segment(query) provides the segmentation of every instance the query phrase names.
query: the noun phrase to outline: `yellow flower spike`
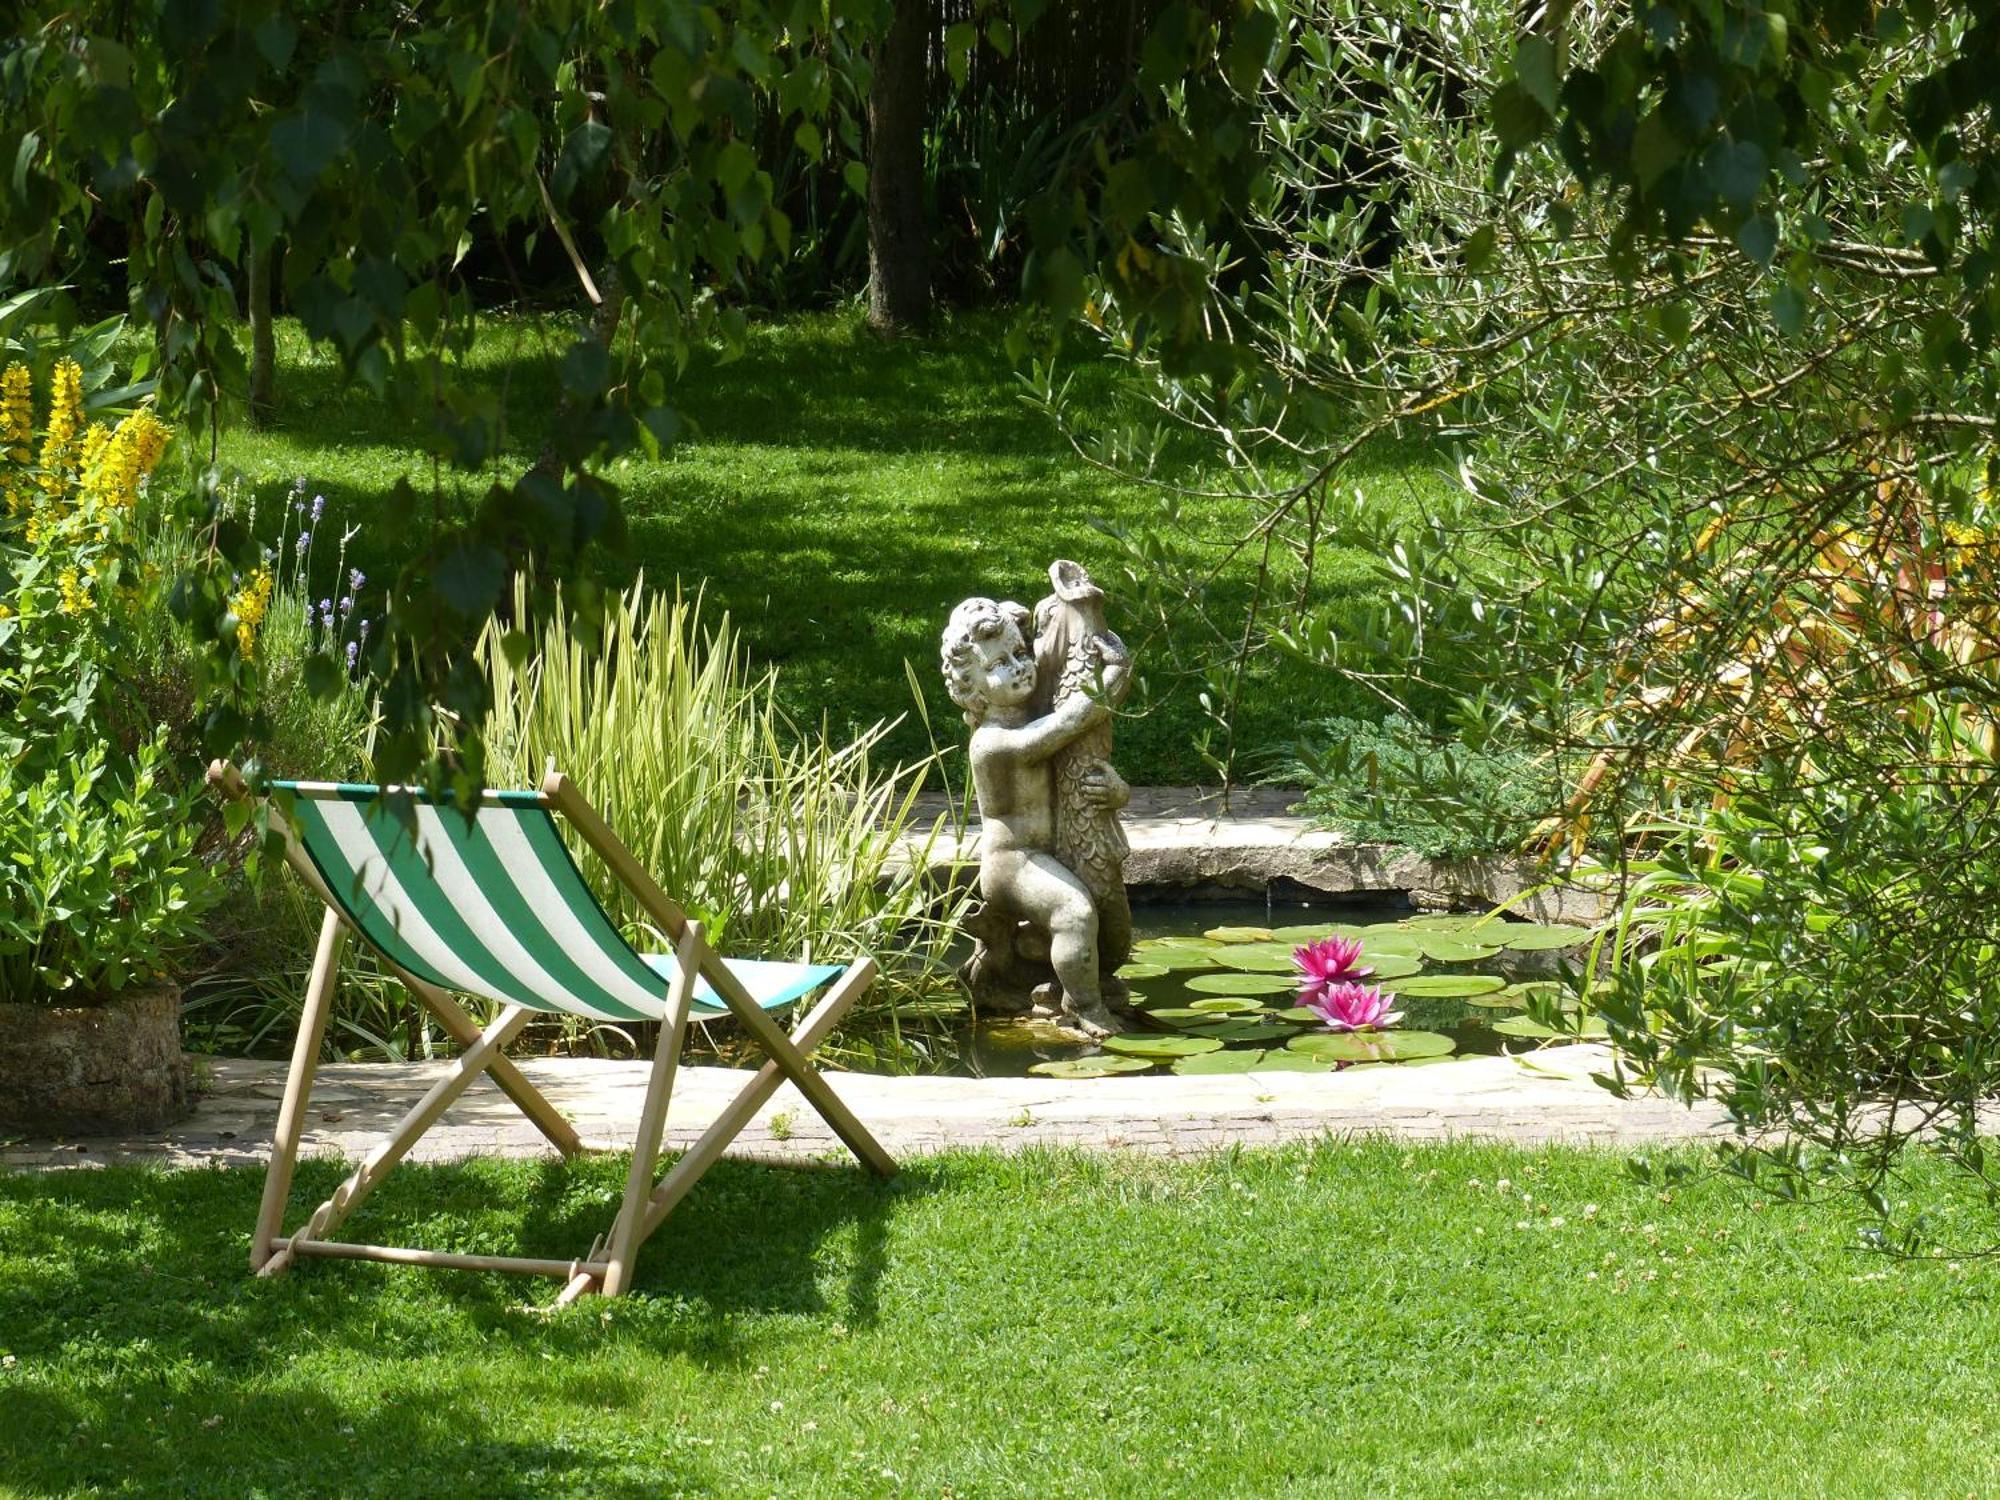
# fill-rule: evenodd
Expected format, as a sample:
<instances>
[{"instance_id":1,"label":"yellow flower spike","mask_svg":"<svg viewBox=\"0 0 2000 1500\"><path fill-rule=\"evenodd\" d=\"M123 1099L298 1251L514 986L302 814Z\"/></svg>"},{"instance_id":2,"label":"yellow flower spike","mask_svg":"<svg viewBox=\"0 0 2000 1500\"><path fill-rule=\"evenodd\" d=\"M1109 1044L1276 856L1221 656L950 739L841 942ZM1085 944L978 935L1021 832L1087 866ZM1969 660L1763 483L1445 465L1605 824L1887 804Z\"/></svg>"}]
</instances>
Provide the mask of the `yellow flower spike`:
<instances>
[{"instance_id":1,"label":"yellow flower spike","mask_svg":"<svg viewBox=\"0 0 2000 1500\"><path fill-rule=\"evenodd\" d=\"M254 659L258 632L266 616L273 591L274 583L269 567L260 565L252 573L241 589L230 601L231 610L237 617L236 637L241 655L247 660Z\"/></svg>"},{"instance_id":2,"label":"yellow flower spike","mask_svg":"<svg viewBox=\"0 0 2000 1500\"><path fill-rule=\"evenodd\" d=\"M27 463L32 457L33 420L30 372L25 364L13 362L0 375L0 445L6 457L16 463Z\"/></svg>"},{"instance_id":3,"label":"yellow flower spike","mask_svg":"<svg viewBox=\"0 0 2000 1500\"><path fill-rule=\"evenodd\" d=\"M79 468L87 471L96 460L111 437L111 431L102 422L94 422L85 430L80 451Z\"/></svg>"},{"instance_id":4,"label":"yellow flower spike","mask_svg":"<svg viewBox=\"0 0 2000 1500\"><path fill-rule=\"evenodd\" d=\"M116 429L94 445L87 436L84 451L84 492L89 501L100 507L129 508L136 503L139 482L154 470L172 433L148 411L141 411L121 421Z\"/></svg>"},{"instance_id":5,"label":"yellow flower spike","mask_svg":"<svg viewBox=\"0 0 2000 1500\"><path fill-rule=\"evenodd\" d=\"M150 409L142 409L126 420L132 429L135 448L137 453L140 473L148 477L159 463L172 436L171 429L159 420Z\"/></svg>"},{"instance_id":6,"label":"yellow flower spike","mask_svg":"<svg viewBox=\"0 0 2000 1500\"><path fill-rule=\"evenodd\" d=\"M69 567L62 569L57 579L60 597L59 609L62 614L81 614L89 611L93 606L88 584L83 581L77 568Z\"/></svg>"},{"instance_id":7,"label":"yellow flower spike","mask_svg":"<svg viewBox=\"0 0 2000 1500\"><path fill-rule=\"evenodd\" d=\"M51 381L51 405L41 454L42 486L53 495L62 489L62 473L73 465L77 440L82 424L81 367L74 359L57 361Z\"/></svg>"}]
</instances>

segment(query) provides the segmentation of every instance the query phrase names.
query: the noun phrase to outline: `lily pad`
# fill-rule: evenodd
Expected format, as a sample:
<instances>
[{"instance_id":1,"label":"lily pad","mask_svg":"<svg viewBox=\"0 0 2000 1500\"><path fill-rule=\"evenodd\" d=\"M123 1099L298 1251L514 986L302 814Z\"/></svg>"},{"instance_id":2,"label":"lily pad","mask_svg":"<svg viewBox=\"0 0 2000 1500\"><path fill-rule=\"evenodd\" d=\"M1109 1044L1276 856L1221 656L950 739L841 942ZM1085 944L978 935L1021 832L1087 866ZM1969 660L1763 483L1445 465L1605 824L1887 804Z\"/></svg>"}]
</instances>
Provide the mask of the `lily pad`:
<instances>
[{"instance_id":1,"label":"lily pad","mask_svg":"<svg viewBox=\"0 0 2000 1500\"><path fill-rule=\"evenodd\" d=\"M1585 1018L1579 1031L1557 1031L1528 1016L1523 1015L1504 1018L1492 1023L1491 1030L1497 1034L1518 1038L1539 1039L1570 1037L1600 1038L1608 1035L1608 1027L1601 1019L1593 1016Z\"/></svg>"},{"instance_id":2,"label":"lily pad","mask_svg":"<svg viewBox=\"0 0 2000 1500\"><path fill-rule=\"evenodd\" d=\"M1133 1058L1180 1058L1219 1050L1223 1044L1214 1038L1177 1035L1120 1034L1106 1038L1103 1043L1105 1051Z\"/></svg>"},{"instance_id":3,"label":"lily pad","mask_svg":"<svg viewBox=\"0 0 2000 1500\"><path fill-rule=\"evenodd\" d=\"M1507 923L1496 925L1491 939L1514 951L1547 951L1577 946L1589 940L1595 934L1592 928L1570 924Z\"/></svg>"},{"instance_id":4,"label":"lily pad","mask_svg":"<svg viewBox=\"0 0 2000 1500\"><path fill-rule=\"evenodd\" d=\"M1367 929L1353 924L1330 923L1297 925L1275 929L1271 934L1272 940L1297 945L1321 941L1328 937L1337 936L1353 938L1362 935Z\"/></svg>"},{"instance_id":5,"label":"lily pad","mask_svg":"<svg viewBox=\"0 0 2000 1500\"><path fill-rule=\"evenodd\" d=\"M1168 970L1180 970L1212 968L1216 966L1218 949L1179 948L1162 946L1146 949L1139 959L1150 966Z\"/></svg>"},{"instance_id":6,"label":"lily pad","mask_svg":"<svg viewBox=\"0 0 2000 1500\"><path fill-rule=\"evenodd\" d=\"M1370 983L1390 980L1418 973L1422 968L1422 962L1418 956L1392 952L1377 953L1369 950L1365 947L1360 962L1362 967L1371 969L1372 973L1364 982Z\"/></svg>"},{"instance_id":7,"label":"lily pad","mask_svg":"<svg viewBox=\"0 0 2000 1500\"><path fill-rule=\"evenodd\" d=\"M1496 946L1479 943L1450 935L1422 934L1421 955L1436 962L1451 963L1481 961L1491 958L1500 951Z\"/></svg>"},{"instance_id":8,"label":"lily pad","mask_svg":"<svg viewBox=\"0 0 2000 1500\"><path fill-rule=\"evenodd\" d=\"M1184 1028L1187 1034L1215 1039L1227 1043L1236 1043L1254 1041L1278 1042L1286 1033L1262 1021L1237 1017L1224 1017L1207 1024L1194 1024Z\"/></svg>"},{"instance_id":9,"label":"lily pad","mask_svg":"<svg viewBox=\"0 0 2000 1500\"><path fill-rule=\"evenodd\" d=\"M1146 1071L1156 1064L1146 1058L1106 1055L1086 1057L1036 1063L1027 1070L1034 1075L1064 1079L1088 1079Z\"/></svg>"},{"instance_id":10,"label":"lily pad","mask_svg":"<svg viewBox=\"0 0 2000 1500\"><path fill-rule=\"evenodd\" d=\"M1279 944L1245 944L1216 949L1215 962L1226 968L1253 972L1286 973L1297 972L1291 946Z\"/></svg>"},{"instance_id":11,"label":"lily pad","mask_svg":"<svg viewBox=\"0 0 2000 1500\"><path fill-rule=\"evenodd\" d=\"M1187 989L1198 993L1237 996L1283 993L1296 988L1296 980L1279 974L1228 972L1198 975L1184 981Z\"/></svg>"},{"instance_id":12,"label":"lily pad","mask_svg":"<svg viewBox=\"0 0 2000 1500\"><path fill-rule=\"evenodd\" d=\"M1265 1007L1254 999L1218 996L1191 1001L1186 1009L1218 1015L1243 1014L1257 1014Z\"/></svg>"},{"instance_id":13,"label":"lily pad","mask_svg":"<svg viewBox=\"0 0 2000 1500\"><path fill-rule=\"evenodd\" d=\"M1289 1050L1312 1056L1347 1062L1398 1061L1446 1055L1456 1050L1456 1043L1449 1037L1436 1032L1391 1030L1327 1034L1319 1033L1293 1037L1286 1045Z\"/></svg>"},{"instance_id":14,"label":"lily pad","mask_svg":"<svg viewBox=\"0 0 2000 1500\"><path fill-rule=\"evenodd\" d=\"M1400 925L1408 930L1463 934L1489 928L1498 924L1489 914L1438 913L1406 919Z\"/></svg>"},{"instance_id":15,"label":"lily pad","mask_svg":"<svg viewBox=\"0 0 2000 1500\"><path fill-rule=\"evenodd\" d=\"M1133 962L1125 965L1117 971L1118 977L1129 982L1162 978L1170 972L1167 966L1155 963Z\"/></svg>"},{"instance_id":16,"label":"lily pad","mask_svg":"<svg viewBox=\"0 0 2000 1500\"><path fill-rule=\"evenodd\" d=\"M1231 1050L1184 1057L1174 1062L1171 1069L1175 1074L1187 1076L1238 1074L1251 1072L1265 1058L1266 1053L1258 1049Z\"/></svg>"},{"instance_id":17,"label":"lily pad","mask_svg":"<svg viewBox=\"0 0 2000 1500\"><path fill-rule=\"evenodd\" d=\"M1432 997L1469 997L1498 992L1506 988L1506 981L1498 976L1467 974L1435 974L1418 976L1394 982L1390 987L1397 995Z\"/></svg>"},{"instance_id":18,"label":"lily pad","mask_svg":"<svg viewBox=\"0 0 2000 1500\"><path fill-rule=\"evenodd\" d=\"M1320 1026L1325 1024L1325 1017L1315 1010L1304 1006L1276 1011L1273 1018L1279 1021L1296 1025Z\"/></svg>"},{"instance_id":19,"label":"lily pad","mask_svg":"<svg viewBox=\"0 0 2000 1500\"><path fill-rule=\"evenodd\" d=\"M1145 938L1132 943L1133 956L1142 956L1164 948L1208 951L1220 946L1203 937L1187 933L1178 933Z\"/></svg>"},{"instance_id":20,"label":"lily pad","mask_svg":"<svg viewBox=\"0 0 2000 1500\"><path fill-rule=\"evenodd\" d=\"M1464 997L1466 1004L1477 1007L1491 1009L1520 1009L1526 1003L1521 995L1510 989L1503 989L1499 991L1473 996Z\"/></svg>"},{"instance_id":21,"label":"lily pad","mask_svg":"<svg viewBox=\"0 0 2000 1500\"><path fill-rule=\"evenodd\" d=\"M1284 1049L1264 1053L1255 1070L1259 1072L1285 1072L1318 1073L1332 1072L1339 1066L1336 1060L1303 1054Z\"/></svg>"},{"instance_id":22,"label":"lily pad","mask_svg":"<svg viewBox=\"0 0 2000 1500\"><path fill-rule=\"evenodd\" d=\"M1357 935L1363 946L1364 962L1372 962L1377 955L1399 954L1414 958L1423 957L1426 934L1397 926L1385 925L1363 929Z\"/></svg>"},{"instance_id":23,"label":"lily pad","mask_svg":"<svg viewBox=\"0 0 2000 1500\"><path fill-rule=\"evenodd\" d=\"M1263 927L1239 926L1225 926L1208 930L1202 935L1207 941L1228 945L1255 943L1267 943L1275 939L1275 935L1271 929Z\"/></svg>"},{"instance_id":24,"label":"lily pad","mask_svg":"<svg viewBox=\"0 0 2000 1500\"><path fill-rule=\"evenodd\" d=\"M1212 1023L1219 1019L1213 1013L1194 1009L1188 1005L1152 1008L1145 1012L1146 1019L1159 1025L1176 1030L1183 1029L1187 1026Z\"/></svg>"}]
</instances>

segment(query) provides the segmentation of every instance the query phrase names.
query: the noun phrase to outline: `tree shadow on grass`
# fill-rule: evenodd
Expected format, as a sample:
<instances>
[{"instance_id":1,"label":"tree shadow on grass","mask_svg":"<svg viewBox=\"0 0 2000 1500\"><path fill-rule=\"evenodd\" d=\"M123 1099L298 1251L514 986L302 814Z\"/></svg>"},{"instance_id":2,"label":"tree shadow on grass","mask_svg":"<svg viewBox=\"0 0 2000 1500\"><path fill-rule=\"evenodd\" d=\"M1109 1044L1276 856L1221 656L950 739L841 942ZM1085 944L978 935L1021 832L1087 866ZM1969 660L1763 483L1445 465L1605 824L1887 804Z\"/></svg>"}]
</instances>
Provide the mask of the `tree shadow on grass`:
<instances>
[{"instance_id":1,"label":"tree shadow on grass","mask_svg":"<svg viewBox=\"0 0 2000 1500\"><path fill-rule=\"evenodd\" d=\"M10 1494L51 1496L100 1491L155 1495L520 1496L586 1494L618 1500L646 1500L661 1494L714 1492L717 1478L698 1450L668 1448L644 1429L619 1430L617 1417L607 1417L585 1440L524 1438L507 1430L507 1423L444 1391L349 1397L271 1390L218 1376L177 1382L171 1402L101 1386L86 1394L40 1390L11 1394L0 1443Z\"/></svg>"},{"instance_id":2,"label":"tree shadow on grass","mask_svg":"<svg viewBox=\"0 0 2000 1500\"><path fill-rule=\"evenodd\" d=\"M439 1365L508 1368L509 1396L558 1409L624 1410L644 1394L617 1368L591 1362L610 1348L638 1346L652 1364L692 1364L702 1380L741 1381L785 1334L764 1316L823 1318L861 1328L874 1320L896 1203L937 1186L922 1170L882 1183L860 1170L796 1171L724 1161L711 1170L642 1251L633 1296L550 1312L554 1282L520 1277L313 1261L269 1282L251 1277L245 1258L264 1173L250 1170L164 1173L126 1169L0 1178L0 1349L14 1359L0 1374L0 1472L26 1493L68 1492L89 1484L211 1494L223 1475L235 1493L542 1493L561 1486L619 1497L706 1486L699 1454L624 1450L615 1415L593 1428L587 1448L525 1439L437 1374ZM572 1162L401 1166L345 1227L343 1237L488 1253L575 1257L610 1223L626 1163L616 1156ZM303 1163L288 1222L294 1223L337 1184L340 1166ZM347 1373L302 1393L291 1363L300 1357ZM407 1365L412 1378L389 1399L371 1392ZM452 1474L484 1476L469 1490L447 1481ZM338 1475L314 1469L337 1456Z\"/></svg>"},{"instance_id":3,"label":"tree shadow on grass","mask_svg":"<svg viewBox=\"0 0 2000 1500\"><path fill-rule=\"evenodd\" d=\"M885 340L868 333L857 317L794 319L753 328L741 358L724 362L714 350L697 350L685 374L669 389L668 403L701 441L790 449L853 448L880 454L918 452L948 447L989 454L1058 451L1062 442L1043 419L1018 399L1013 365L1004 352L1005 320L977 314L947 320L925 340ZM275 429L285 442L307 450L379 447L408 455L413 475L422 469L422 403L394 403L346 380L336 360L309 352L300 336L285 338L279 353ZM558 368L569 341L553 324L546 340L523 324L506 323L485 339L460 377L478 393L504 403L507 437L497 458L517 469L537 458L562 402ZM1082 378L1102 381L1105 375L1093 367Z\"/></svg>"}]
</instances>

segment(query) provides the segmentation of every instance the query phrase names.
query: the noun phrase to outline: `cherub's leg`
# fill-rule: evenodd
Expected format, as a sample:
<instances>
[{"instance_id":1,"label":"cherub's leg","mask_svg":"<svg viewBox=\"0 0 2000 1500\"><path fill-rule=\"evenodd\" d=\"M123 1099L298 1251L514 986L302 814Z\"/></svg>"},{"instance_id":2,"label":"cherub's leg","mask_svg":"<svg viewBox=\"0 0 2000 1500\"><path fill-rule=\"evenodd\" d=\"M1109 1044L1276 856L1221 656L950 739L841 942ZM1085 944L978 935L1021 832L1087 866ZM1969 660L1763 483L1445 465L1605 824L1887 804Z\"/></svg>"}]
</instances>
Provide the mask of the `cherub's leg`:
<instances>
[{"instance_id":1,"label":"cherub's leg","mask_svg":"<svg viewBox=\"0 0 2000 1500\"><path fill-rule=\"evenodd\" d=\"M1104 1005L1098 967L1098 918L1095 902L1081 881L1051 856L1038 852L1026 854L1012 872L1015 899L1033 920L1050 934L1052 966L1062 987L1066 1014L1071 1023L1093 1035L1108 1035L1119 1029Z\"/></svg>"}]
</instances>

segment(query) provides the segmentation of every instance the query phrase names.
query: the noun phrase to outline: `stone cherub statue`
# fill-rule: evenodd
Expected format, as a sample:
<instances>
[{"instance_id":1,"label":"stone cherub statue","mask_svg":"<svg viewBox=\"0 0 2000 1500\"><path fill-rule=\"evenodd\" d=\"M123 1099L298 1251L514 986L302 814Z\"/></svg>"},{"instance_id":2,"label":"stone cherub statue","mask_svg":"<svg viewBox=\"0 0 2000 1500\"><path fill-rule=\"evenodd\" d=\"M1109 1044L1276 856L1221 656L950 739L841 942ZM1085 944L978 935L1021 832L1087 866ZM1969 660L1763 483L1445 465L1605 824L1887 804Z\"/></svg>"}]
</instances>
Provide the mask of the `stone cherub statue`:
<instances>
[{"instance_id":1,"label":"stone cherub statue","mask_svg":"<svg viewBox=\"0 0 2000 1500\"><path fill-rule=\"evenodd\" d=\"M1110 709L1129 687L1130 662L1121 642L1103 626L1102 595L1078 565L1058 562L1050 571L1057 590L1032 617L1020 604L972 597L955 608L942 638L942 662L948 690L973 729L969 755L983 825L980 880L983 907L968 924L979 943L964 975L982 1010L1027 1011L1036 988L1056 992L1051 1007L1064 1024L1097 1037L1117 1030L1106 999L1123 1002L1124 988L1113 976L1130 948L1130 917L1121 874L1126 844L1116 819L1130 792L1103 758L1110 748Z\"/></svg>"}]
</instances>

